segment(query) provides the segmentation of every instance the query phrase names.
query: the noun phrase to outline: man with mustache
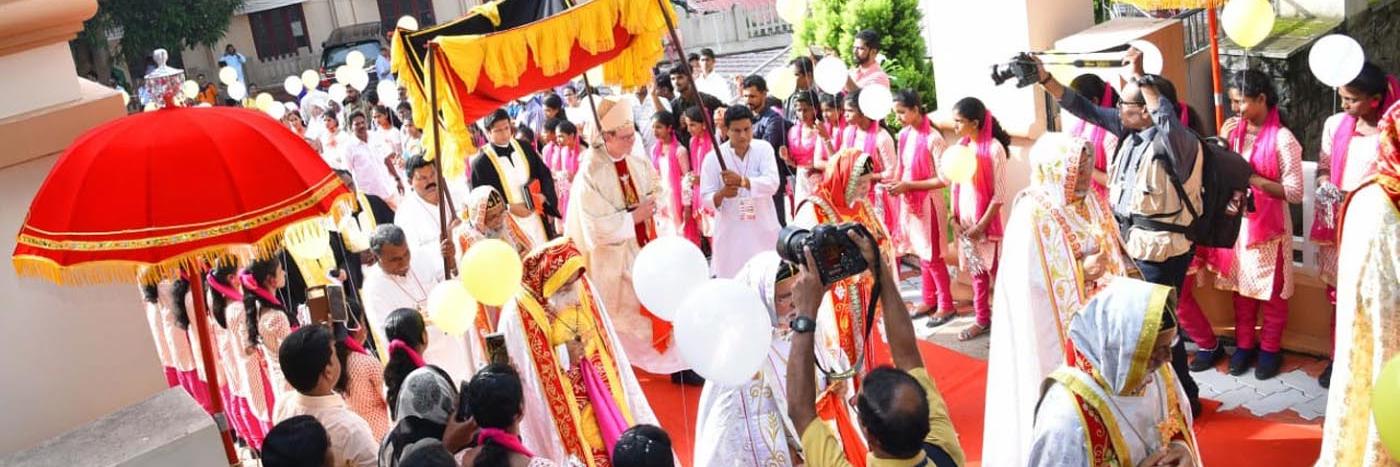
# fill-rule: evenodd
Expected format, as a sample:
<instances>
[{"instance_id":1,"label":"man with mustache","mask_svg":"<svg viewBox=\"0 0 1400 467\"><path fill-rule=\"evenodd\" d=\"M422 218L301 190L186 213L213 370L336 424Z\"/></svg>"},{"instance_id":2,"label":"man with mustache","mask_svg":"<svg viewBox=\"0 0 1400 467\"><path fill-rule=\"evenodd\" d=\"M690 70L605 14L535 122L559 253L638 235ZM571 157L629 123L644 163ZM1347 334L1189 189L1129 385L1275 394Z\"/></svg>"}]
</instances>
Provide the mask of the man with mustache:
<instances>
[{"instance_id":1,"label":"man with mustache","mask_svg":"<svg viewBox=\"0 0 1400 467\"><path fill-rule=\"evenodd\" d=\"M404 195L395 214L395 224L402 228L408 237L409 247L414 254L426 258L444 256L455 259L455 251L451 241L444 241L442 237L443 229L442 218L439 212L439 178L436 167L420 155L414 155L405 162L405 171L409 178L412 189ZM459 218L451 213L461 212L461 203L466 198L449 191L449 198L455 200L453 211L447 215L449 233L460 222ZM443 261L432 261L433 272L443 276Z\"/></svg>"}]
</instances>

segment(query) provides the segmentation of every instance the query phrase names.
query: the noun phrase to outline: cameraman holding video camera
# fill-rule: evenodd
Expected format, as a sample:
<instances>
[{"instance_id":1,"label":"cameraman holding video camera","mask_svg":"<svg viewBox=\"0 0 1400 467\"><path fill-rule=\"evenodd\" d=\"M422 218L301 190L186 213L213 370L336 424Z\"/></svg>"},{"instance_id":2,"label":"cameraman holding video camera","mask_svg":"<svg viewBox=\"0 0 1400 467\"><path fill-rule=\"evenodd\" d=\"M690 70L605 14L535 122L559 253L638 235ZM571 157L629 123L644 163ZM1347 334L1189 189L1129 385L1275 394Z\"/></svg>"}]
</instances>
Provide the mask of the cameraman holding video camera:
<instances>
[{"instance_id":1,"label":"cameraman holding video camera","mask_svg":"<svg viewBox=\"0 0 1400 467\"><path fill-rule=\"evenodd\" d=\"M1097 107L1085 97L1064 86L1048 73L1038 58L1031 56L1041 86L1058 100L1064 110L1117 136L1121 142L1116 155L1109 162L1109 203L1120 228L1125 251L1134 261L1146 281L1173 287L1179 292L1195 250L1194 243L1181 231L1192 223L1194 216L1184 203L1202 207L1202 149L1199 138L1178 118L1176 105L1158 89L1171 84L1163 77L1143 73L1142 52L1130 48L1125 61L1131 74L1122 88L1122 98L1116 109ZM1188 371L1184 343L1178 340L1173 347L1173 367L1190 400L1193 411L1199 414L1198 388ZM1181 185L1189 199L1183 200L1172 187L1174 175L1180 175Z\"/></svg>"},{"instance_id":2,"label":"cameraman holding video camera","mask_svg":"<svg viewBox=\"0 0 1400 467\"><path fill-rule=\"evenodd\" d=\"M862 380L855 406L860 427L839 426L842 436L861 432L867 440L842 439L817 414L815 332L817 315L827 289L811 244L802 248L803 263L792 290L797 316L791 321L792 345L787 370L789 416L800 433L800 439L807 465L817 467L854 465L847 453L863 451L867 445L866 464L875 465L875 459L897 462L901 465L928 465L948 467L964 464L964 455L942 397L925 370L918 349L911 319L901 297L893 270L884 264L874 241L864 231L843 228L846 240L857 246L861 259L876 273L878 284L885 284L880 293L886 334L895 368L885 366L871 370ZM841 408L849 407L845 398L838 401Z\"/></svg>"}]
</instances>

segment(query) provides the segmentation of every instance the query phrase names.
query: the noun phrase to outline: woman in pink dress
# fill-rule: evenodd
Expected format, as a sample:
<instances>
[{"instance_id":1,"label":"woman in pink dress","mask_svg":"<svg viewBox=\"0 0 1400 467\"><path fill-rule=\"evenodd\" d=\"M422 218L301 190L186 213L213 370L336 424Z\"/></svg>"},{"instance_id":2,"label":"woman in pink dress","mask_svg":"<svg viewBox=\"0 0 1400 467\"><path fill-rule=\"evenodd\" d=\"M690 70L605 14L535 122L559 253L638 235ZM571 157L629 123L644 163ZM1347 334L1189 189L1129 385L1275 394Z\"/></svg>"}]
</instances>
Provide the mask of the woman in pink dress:
<instances>
[{"instance_id":1,"label":"woman in pink dress","mask_svg":"<svg viewBox=\"0 0 1400 467\"><path fill-rule=\"evenodd\" d=\"M656 142L651 152L652 167L659 173L668 195L662 212L673 234L682 236L699 247L701 240L699 224L692 212L695 208L694 197L686 181L692 179L693 167L688 151L676 137L676 119L669 111L659 110L654 113L652 127Z\"/></svg>"},{"instance_id":2,"label":"woman in pink dress","mask_svg":"<svg viewBox=\"0 0 1400 467\"><path fill-rule=\"evenodd\" d=\"M795 97L795 109L796 124L789 129L787 137L787 145L779 150L786 160L797 168L796 186L794 192L794 199L805 200L821 179L822 171L814 169L814 163L819 147L823 146L820 126L822 125L817 119L817 111L809 94L803 92Z\"/></svg>"},{"instance_id":3,"label":"woman in pink dress","mask_svg":"<svg viewBox=\"0 0 1400 467\"><path fill-rule=\"evenodd\" d=\"M271 410L273 404L269 396L271 392L268 386L263 357L257 346L248 345L246 338L248 334L248 323L242 300L243 294L237 278L237 269L232 267L220 267L211 272L206 278L210 293L211 309L215 314L224 313L231 340L233 368L230 373L236 375L237 382L230 382L230 388L238 408L229 412L241 418L246 431L243 437L256 449L260 449L267 432L271 429Z\"/></svg>"},{"instance_id":4,"label":"woman in pink dress","mask_svg":"<svg viewBox=\"0 0 1400 467\"><path fill-rule=\"evenodd\" d=\"M1400 97L1400 83L1373 64L1367 63L1355 79L1338 89L1343 112L1331 116L1324 122L1321 147L1316 171L1317 181L1315 215L1309 237L1318 247L1317 263L1321 278L1328 286L1328 297L1334 304L1337 266L1340 248L1337 231L1343 200L1375 174L1377 157L1379 152L1379 121L1384 111ZM1330 382L1330 363L1320 380L1325 388Z\"/></svg>"},{"instance_id":5,"label":"woman in pink dress","mask_svg":"<svg viewBox=\"0 0 1400 467\"><path fill-rule=\"evenodd\" d=\"M558 123L557 132L555 139L556 147L552 158L546 161L554 176L555 188L559 201L559 212L567 215L567 206L572 181L578 170L582 148L577 127L566 119Z\"/></svg>"},{"instance_id":6,"label":"woman in pink dress","mask_svg":"<svg viewBox=\"0 0 1400 467\"><path fill-rule=\"evenodd\" d=\"M900 243L903 236L902 227L898 220L898 200L882 187L895 181L895 177L899 170L899 159L893 139L879 122L866 116L860 108L859 103L860 90L847 95L844 101L845 118L848 123L841 137L841 149L856 149L869 156L874 163L879 183L867 193L863 194L870 201L887 232L895 243Z\"/></svg>"},{"instance_id":7,"label":"woman in pink dress","mask_svg":"<svg viewBox=\"0 0 1400 467\"><path fill-rule=\"evenodd\" d=\"M1232 110L1238 115L1225 122L1222 132L1227 138L1231 149L1247 158L1256 173L1251 180L1255 210L1247 212L1240 235L1233 249L1213 249L1207 259L1208 267L1218 272L1217 288L1234 291L1236 350L1230 361L1229 372L1237 377L1248 371L1257 355L1256 379L1265 380L1278 374L1281 363L1281 340L1288 316L1288 299L1293 293L1292 254L1293 248L1289 204L1301 203L1303 195L1302 148L1295 136L1279 121L1278 96L1268 75L1256 70L1246 70L1233 75L1229 89ZM1178 311L1182 326L1199 347L1191 369L1203 372L1225 353L1218 344L1209 322L1191 297L1186 297ZM1263 329L1256 341L1255 325L1261 306L1263 310Z\"/></svg>"},{"instance_id":8,"label":"woman in pink dress","mask_svg":"<svg viewBox=\"0 0 1400 467\"><path fill-rule=\"evenodd\" d=\"M1069 134L1083 138L1089 141L1094 151L1092 190L1103 200L1107 200L1108 166L1118 147L1118 137L1102 128L1075 117L1067 112L1061 111L1061 118ZM1115 108L1119 99L1115 91L1096 74L1086 73L1075 78L1070 85L1075 91L1100 107Z\"/></svg>"},{"instance_id":9,"label":"woman in pink dress","mask_svg":"<svg viewBox=\"0 0 1400 467\"><path fill-rule=\"evenodd\" d=\"M173 387L182 386L180 375L176 369L161 314L159 291L156 284L141 286L146 314L159 360L161 364L168 386Z\"/></svg>"},{"instance_id":10,"label":"woman in pink dress","mask_svg":"<svg viewBox=\"0 0 1400 467\"><path fill-rule=\"evenodd\" d=\"M954 317L955 311L948 270L941 251L946 245L943 189L948 183L939 176L936 164L947 145L940 132L933 128L922 107L918 94L910 90L901 90L895 94L895 111L904 127L898 137L899 169L894 182L886 184L888 193L899 198L897 218L905 234L895 242L897 256L912 255L918 257L922 281L922 305L916 310L916 315L934 314L929 323L930 327L941 325Z\"/></svg>"},{"instance_id":11,"label":"woman in pink dress","mask_svg":"<svg viewBox=\"0 0 1400 467\"><path fill-rule=\"evenodd\" d=\"M371 356L362 344L366 335L366 329L353 320L353 316L363 316L363 311L358 302L353 301L348 304L351 308L349 314L352 318L349 331L345 336L336 341L337 355L341 362L341 374L334 389L343 396L349 409L365 420L369 425L376 442L382 441L389 430L390 422L388 407L384 396L385 388L381 366L376 358Z\"/></svg>"},{"instance_id":12,"label":"woman in pink dress","mask_svg":"<svg viewBox=\"0 0 1400 467\"><path fill-rule=\"evenodd\" d=\"M954 184L952 193L953 213L961 261L964 268L972 276L976 322L960 332L959 339L966 341L986 333L991 325L991 289L995 276L1000 243L1003 234L1000 212L1007 194L1004 185L1004 171L1010 137L980 100L970 97L958 101L954 107L954 126L960 145L974 148L976 155L976 169L970 182Z\"/></svg>"},{"instance_id":13,"label":"woman in pink dress","mask_svg":"<svg viewBox=\"0 0 1400 467\"><path fill-rule=\"evenodd\" d=\"M715 150L713 141L709 136L713 130L706 121L700 106L692 106L686 110L683 120L691 137L688 148L691 169L702 167L703 159ZM701 199L699 183L699 176L696 170L692 170L689 176L685 177L685 186L689 187L691 211L691 215L699 226L702 237L702 250L708 251L708 238L713 236L713 220L714 212L704 208L704 204Z\"/></svg>"},{"instance_id":14,"label":"woman in pink dress","mask_svg":"<svg viewBox=\"0 0 1400 467\"><path fill-rule=\"evenodd\" d=\"M257 346L261 352L268 370L269 382L275 399L295 392L283 374L278 356L281 343L297 325L297 319L294 313L287 310L274 292L286 285L286 273L278 258L278 254L270 258L255 260L240 273L238 278L243 291L243 302L248 333L247 341L250 346Z\"/></svg>"}]
</instances>

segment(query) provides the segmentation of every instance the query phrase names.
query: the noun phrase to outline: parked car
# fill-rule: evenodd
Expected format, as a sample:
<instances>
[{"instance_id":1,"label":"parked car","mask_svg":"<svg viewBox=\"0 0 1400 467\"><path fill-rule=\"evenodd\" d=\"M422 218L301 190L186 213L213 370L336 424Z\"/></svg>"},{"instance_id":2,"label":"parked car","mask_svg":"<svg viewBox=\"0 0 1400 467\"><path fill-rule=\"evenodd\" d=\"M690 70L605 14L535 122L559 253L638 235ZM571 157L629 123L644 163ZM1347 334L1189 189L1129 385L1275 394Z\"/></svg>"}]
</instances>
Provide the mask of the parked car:
<instances>
[{"instance_id":1,"label":"parked car","mask_svg":"<svg viewBox=\"0 0 1400 467\"><path fill-rule=\"evenodd\" d=\"M351 51L359 50L366 58L364 67L370 78L370 85L365 89L373 89L378 80L375 70L375 60L379 56L381 48L387 47L384 42L384 36L380 22L371 22L340 27L333 30L326 41L322 43L323 50L320 68L320 73L322 77L321 86L324 89L335 82L335 70L346 63L346 57Z\"/></svg>"}]
</instances>

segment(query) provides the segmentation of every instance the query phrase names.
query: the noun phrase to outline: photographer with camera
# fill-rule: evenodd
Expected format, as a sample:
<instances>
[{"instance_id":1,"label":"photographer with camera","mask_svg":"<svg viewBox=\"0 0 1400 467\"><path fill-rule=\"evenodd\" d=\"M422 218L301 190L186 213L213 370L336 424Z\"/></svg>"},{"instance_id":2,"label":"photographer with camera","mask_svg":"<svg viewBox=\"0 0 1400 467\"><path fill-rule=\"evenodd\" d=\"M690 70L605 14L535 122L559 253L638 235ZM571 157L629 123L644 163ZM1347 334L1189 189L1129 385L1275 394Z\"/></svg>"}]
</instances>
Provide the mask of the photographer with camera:
<instances>
[{"instance_id":1,"label":"photographer with camera","mask_svg":"<svg viewBox=\"0 0 1400 467\"><path fill-rule=\"evenodd\" d=\"M897 465L928 465L948 467L964 464L964 455L942 397L923 366L911 320L899 292L894 272L883 263L884 257L869 237L852 229L842 236L878 276L878 283L887 285L881 292L884 326L895 368L885 367L876 368L863 378L855 405L860 428L838 423L837 433L826 422L831 419L841 420L845 417L825 412L832 402L838 410L849 406L847 397L824 403L817 400L815 368L820 357L814 348L816 328L832 321L825 313L817 323L825 287L821 254L810 246L804 246L799 274L793 286L793 298L798 316L791 321L792 346L787 369L789 416L800 432L806 465L814 467L853 465L852 456L864 456L866 465L890 461Z\"/></svg>"},{"instance_id":2,"label":"photographer with camera","mask_svg":"<svg viewBox=\"0 0 1400 467\"><path fill-rule=\"evenodd\" d=\"M1202 148L1198 136L1179 120L1176 103L1160 91L1168 82L1160 76L1143 73L1141 51L1129 49L1126 61L1132 76L1123 87L1122 98L1115 110L1097 107L1085 97L1065 87L1051 76L1037 58L1029 57L1037 72L1039 84L1060 102L1061 106L1076 117L1103 128L1121 140L1117 154L1110 162L1109 185L1109 204L1119 224L1125 251L1135 262L1144 280L1180 289L1194 253L1194 242L1184 233L1195 219L1196 206L1202 206ZM1187 368L1184 344L1178 340L1173 350L1173 367L1189 397L1194 411L1199 411L1198 389ZM1182 190L1170 189L1178 183Z\"/></svg>"}]
</instances>

